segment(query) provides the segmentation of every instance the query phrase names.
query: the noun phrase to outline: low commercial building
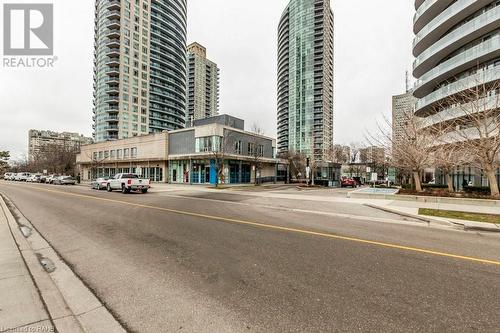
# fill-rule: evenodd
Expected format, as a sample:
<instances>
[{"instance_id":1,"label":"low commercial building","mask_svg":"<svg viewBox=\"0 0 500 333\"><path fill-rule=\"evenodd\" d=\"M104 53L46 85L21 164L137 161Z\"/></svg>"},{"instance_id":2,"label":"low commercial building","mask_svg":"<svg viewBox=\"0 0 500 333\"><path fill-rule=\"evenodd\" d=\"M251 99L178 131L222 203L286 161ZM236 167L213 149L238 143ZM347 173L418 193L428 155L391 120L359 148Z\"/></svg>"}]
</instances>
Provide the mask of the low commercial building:
<instances>
[{"instance_id":1,"label":"low commercial building","mask_svg":"<svg viewBox=\"0 0 500 333\"><path fill-rule=\"evenodd\" d=\"M77 160L82 180L86 181L102 176L111 177L115 174L125 172L136 173L155 182L186 184L241 184L257 182L277 182L280 165L287 163L276 158L276 140L268 137L245 131L243 120L226 115L212 117L194 121L193 126L188 128L113 141L104 142L83 146Z\"/></svg>"}]
</instances>

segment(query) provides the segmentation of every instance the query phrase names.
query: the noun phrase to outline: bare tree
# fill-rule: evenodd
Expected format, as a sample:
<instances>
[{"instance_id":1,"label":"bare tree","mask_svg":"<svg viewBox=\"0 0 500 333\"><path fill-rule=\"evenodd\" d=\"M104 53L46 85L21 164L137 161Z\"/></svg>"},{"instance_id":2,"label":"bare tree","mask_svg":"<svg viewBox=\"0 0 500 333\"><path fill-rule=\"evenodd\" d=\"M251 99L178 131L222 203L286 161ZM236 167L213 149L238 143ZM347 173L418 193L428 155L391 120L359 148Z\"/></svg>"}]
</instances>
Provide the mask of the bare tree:
<instances>
[{"instance_id":1,"label":"bare tree","mask_svg":"<svg viewBox=\"0 0 500 333\"><path fill-rule=\"evenodd\" d=\"M67 174L74 174L76 161L76 156L79 150L78 147L72 146L67 146L56 144L46 144L39 151L34 153L32 158L28 163L28 168L35 173L44 170L52 173Z\"/></svg>"},{"instance_id":2,"label":"bare tree","mask_svg":"<svg viewBox=\"0 0 500 333\"><path fill-rule=\"evenodd\" d=\"M331 150L327 152L327 159L335 163L338 163L343 164L352 162L351 159L349 152L346 151L343 146L339 145L336 145L332 146Z\"/></svg>"},{"instance_id":3,"label":"bare tree","mask_svg":"<svg viewBox=\"0 0 500 333\"><path fill-rule=\"evenodd\" d=\"M288 164L290 177L296 181L300 181L304 174L306 167L306 156L300 152L292 151L288 151L280 154L280 158L287 160Z\"/></svg>"},{"instance_id":4,"label":"bare tree","mask_svg":"<svg viewBox=\"0 0 500 333\"><path fill-rule=\"evenodd\" d=\"M446 98L435 107L436 118L440 124L448 124L449 130L439 138L441 143L459 145L467 158L467 164L483 170L489 182L492 197L500 197L500 192L495 173L500 167L500 80L492 83L481 83L489 80L474 79L466 84L474 88L463 87L461 91Z\"/></svg>"},{"instance_id":5,"label":"bare tree","mask_svg":"<svg viewBox=\"0 0 500 333\"><path fill-rule=\"evenodd\" d=\"M86 152L86 155L88 159L90 162L90 167L92 178L95 174L97 178L98 168L102 166L106 159L104 156L101 158L100 159L97 153L90 152Z\"/></svg>"},{"instance_id":6,"label":"bare tree","mask_svg":"<svg viewBox=\"0 0 500 333\"><path fill-rule=\"evenodd\" d=\"M421 176L425 168L429 167L433 165L433 158L432 154L436 140L436 134L431 130L423 128L423 119L418 117L412 112L408 112L401 117L402 124L398 124L402 127L401 135L396 138L392 136L392 122L385 117L383 123L378 125L378 133L375 135L369 134L367 138L372 144L384 148L391 164L395 167L406 170L411 173L417 191L422 192Z\"/></svg>"},{"instance_id":7,"label":"bare tree","mask_svg":"<svg viewBox=\"0 0 500 333\"><path fill-rule=\"evenodd\" d=\"M7 168L8 168L9 164L8 162L10 158L10 152L8 151L0 151L0 173L4 173Z\"/></svg>"},{"instance_id":8,"label":"bare tree","mask_svg":"<svg viewBox=\"0 0 500 333\"><path fill-rule=\"evenodd\" d=\"M223 129L222 137L216 130L211 137L208 137L208 140L206 150L209 151L215 164L215 171L216 177L215 181L215 185L217 188L220 182L225 182L224 175L224 171L228 155L236 153L236 149L235 145L239 143L234 142L232 132L226 129Z\"/></svg>"},{"instance_id":9,"label":"bare tree","mask_svg":"<svg viewBox=\"0 0 500 333\"><path fill-rule=\"evenodd\" d=\"M445 144L435 147L433 152L434 166L440 170L445 174L449 193L455 191L453 184L452 174L455 168L465 163L466 159L463 159L464 153L459 145L454 145Z\"/></svg>"}]
</instances>

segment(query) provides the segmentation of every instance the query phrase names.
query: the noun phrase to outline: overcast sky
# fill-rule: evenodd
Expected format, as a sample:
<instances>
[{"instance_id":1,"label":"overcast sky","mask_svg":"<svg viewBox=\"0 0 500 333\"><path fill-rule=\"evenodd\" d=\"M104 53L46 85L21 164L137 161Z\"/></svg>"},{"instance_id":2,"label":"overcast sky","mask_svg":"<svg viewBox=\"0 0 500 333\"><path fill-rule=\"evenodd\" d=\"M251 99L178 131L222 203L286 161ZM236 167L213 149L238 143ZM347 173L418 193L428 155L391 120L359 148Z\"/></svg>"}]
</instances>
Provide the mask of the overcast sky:
<instances>
[{"instance_id":1,"label":"overcast sky","mask_svg":"<svg viewBox=\"0 0 500 333\"><path fill-rule=\"evenodd\" d=\"M335 143L362 142L366 131L374 127L377 119L383 114L390 115L392 95L405 92L405 71L411 68L411 55L413 0L331 0L335 19ZM0 150L10 150L17 157L27 154L27 133L30 128L77 132L91 136L92 112L93 40L94 0L70 0L18 1L9 2L53 2L55 11L55 54L58 58L54 69L46 70L0 68ZM208 57L221 67L221 112L244 118L248 129L254 123L259 123L267 135L276 136L276 31L280 16L289 0L188 0L188 42L196 41L207 47Z\"/></svg>"}]
</instances>

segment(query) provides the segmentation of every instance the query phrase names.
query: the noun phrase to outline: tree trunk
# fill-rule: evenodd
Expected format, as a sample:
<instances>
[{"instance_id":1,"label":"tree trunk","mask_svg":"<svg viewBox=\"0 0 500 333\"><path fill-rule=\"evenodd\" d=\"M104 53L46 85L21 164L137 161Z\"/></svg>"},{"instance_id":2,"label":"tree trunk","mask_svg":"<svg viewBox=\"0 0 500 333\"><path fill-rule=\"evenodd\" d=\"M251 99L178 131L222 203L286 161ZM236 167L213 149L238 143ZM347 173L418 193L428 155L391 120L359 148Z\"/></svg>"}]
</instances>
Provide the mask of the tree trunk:
<instances>
[{"instance_id":1,"label":"tree trunk","mask_svg":"<svg viewBox=\"0 0 500 333\"><path fill-rule=\"evenodd\" d=\"M413 176L415 184L415 188L417 192L422 192L422 188L420 176L420 172L416 171L414 171L413 174Z\"/></svg>"},{"instance_id":2,"label":"tree trunk","mask_svg":"<svg viewBox=\"0 0 500 333\"><path fill-rule=\"evenodd\" d=\"M446 175L447 179L448 191L450 192L454 192L453 181L451 173L447 172Z\"/></svg>"},{"instance_id":3,"label":"tree trunk","mask_svg":"<svg viewBox=\"0 0 500 333\"><path fill-rule=\"evenodd\" d=\"M254 165L254 185L258 185L257 182L257 167L258 166Z\"/></svg>"},{"instance_id":4,"label":"tree trunk","mask_svg":"<svg viewBox=\"0 0 500 333\"><path fill-rule=\"evenodd\" d=\"M489 181L490 185L491 192L491 196L496 198L500 197L500 193L498 184L495 173L495 170L491 169L492 170L485 170L486 175Z\"/></svg>"}]
</instances>

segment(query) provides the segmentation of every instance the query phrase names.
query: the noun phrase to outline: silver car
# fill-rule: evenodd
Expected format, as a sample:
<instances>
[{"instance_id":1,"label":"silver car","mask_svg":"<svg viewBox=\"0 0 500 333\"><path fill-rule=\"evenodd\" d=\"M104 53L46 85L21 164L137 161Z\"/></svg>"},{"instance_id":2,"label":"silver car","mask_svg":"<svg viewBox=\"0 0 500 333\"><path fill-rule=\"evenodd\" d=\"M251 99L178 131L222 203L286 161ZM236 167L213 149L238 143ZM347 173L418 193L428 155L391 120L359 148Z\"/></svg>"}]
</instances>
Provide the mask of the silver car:
<instances>
[{"instance_id":1,"label":"silver car","mask_svg":"<svg viewBox=\"0 0 500 333\"><path fill-rule=\"evenodd\" d=\"M108 177L103 177L92 181L91 184L91 189L99 190L103 190L107 188L107 183L109 179Z\"/></svg>"},{"instance_id":2,"label":"silver car","mask_svg":"<svg viewBox=\"0 0 500 333\"><path fill-rule=\"evenodd\" d=\"M54 184L54 181L61 176L54 174L52 175L51 175L47 178L46 179L46 183L50 184Z\"/></svg>"},{"instance_id":3,"label":"silver car","mask_svg":"<svg viewBox=\"0 0 500 333\"><path fill-rule=\"evenodd\" d=\"M59 176L61 177L57 177L53 182L53 184L58 185L74 185L76 184L76 180L74 177L68 176Z\"/></svg>"}]
</instances>

